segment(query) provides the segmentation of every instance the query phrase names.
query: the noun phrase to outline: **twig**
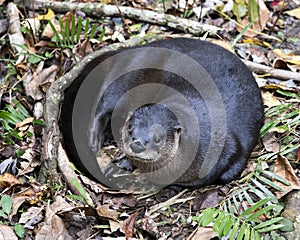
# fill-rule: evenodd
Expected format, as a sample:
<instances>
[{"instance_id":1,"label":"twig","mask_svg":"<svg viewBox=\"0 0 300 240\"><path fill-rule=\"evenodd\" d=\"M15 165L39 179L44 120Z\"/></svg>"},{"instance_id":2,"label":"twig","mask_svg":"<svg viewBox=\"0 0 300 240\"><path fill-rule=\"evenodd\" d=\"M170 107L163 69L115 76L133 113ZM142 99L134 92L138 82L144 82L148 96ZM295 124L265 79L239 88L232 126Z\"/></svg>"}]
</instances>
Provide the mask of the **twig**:
<instances>
[{"instance_id":1,"label":"twig","mask_svg":"<svg viewBox=\"0 0 300 240\"><path fill-rule=\"evenodd\" d=\"M222 31L223 29L213 26L207 24L203 24L187 19L176 17L172 15L162 13L158 13L154 11L133 8L131 7L110 5L99 3L82 3L60 2L56 2L54 1L50 2L46 1L36 0L35 3L35 10L42 10L46 8L50 8L56 12L65 12L73 10L79 10L91 16L99 17L104 15L107 16L118 16L121 14L125 17L141 21L165 26L194 34L197 34L205 32L209 32L215 35L218 31ZM25 4L27 8L31 9L30 0L24 0ZM21 2L20 0L16 0L15 2Z\"/></svg>"},{"instance_id":2,"label":"twig","mask_svg":"<svg viewBox=\"0 0 300 240\"><path fill-rule=\"evenodd\" d=\"M300 73L298 73L286 70L279 69L275 69L271 67L249 61L244 60L244 62L248 67L250 70L257 74L268 74L273 77L276 78L284 80L291 80L299 81L300 83Z\"/></svg>"},{"instance_id":3,"label":"twig","mask_svg":"<svg viewBox=\"0 0 300 240\"><path fill-rule=\"evenodd\" d=\"M23 53L23 49L19 46L21 45L25 45L25 41L23 36L22 34L20 20L19 15L19 11L16 4L11 2L9 2L7 8L7 14L9 21L9 32L8 37L9 35L9 41L15 53L20 55L19 56L17 62L16 61L17 64L21 62L25 59L25 55Z\"/></svg>"}]
</instances>

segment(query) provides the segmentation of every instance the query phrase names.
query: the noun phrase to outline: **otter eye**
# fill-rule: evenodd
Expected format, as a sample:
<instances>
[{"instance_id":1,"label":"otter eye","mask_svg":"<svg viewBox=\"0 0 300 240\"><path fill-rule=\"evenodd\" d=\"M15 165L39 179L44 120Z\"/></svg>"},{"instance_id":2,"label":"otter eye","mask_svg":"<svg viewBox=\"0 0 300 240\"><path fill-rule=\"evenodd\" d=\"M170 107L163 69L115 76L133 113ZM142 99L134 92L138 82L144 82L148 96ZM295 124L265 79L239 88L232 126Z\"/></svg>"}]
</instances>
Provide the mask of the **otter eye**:
<instances>
[{"instance_id":1,"label":"otter eye","mask_svg":"<svg viewBox=\"0 0 300 240\"><path fill-rule=\"evenodd\" d=\"M159 144L161 142L161 138L154 136L153 140L155 144Z\"/></svg>"}]
</instances>

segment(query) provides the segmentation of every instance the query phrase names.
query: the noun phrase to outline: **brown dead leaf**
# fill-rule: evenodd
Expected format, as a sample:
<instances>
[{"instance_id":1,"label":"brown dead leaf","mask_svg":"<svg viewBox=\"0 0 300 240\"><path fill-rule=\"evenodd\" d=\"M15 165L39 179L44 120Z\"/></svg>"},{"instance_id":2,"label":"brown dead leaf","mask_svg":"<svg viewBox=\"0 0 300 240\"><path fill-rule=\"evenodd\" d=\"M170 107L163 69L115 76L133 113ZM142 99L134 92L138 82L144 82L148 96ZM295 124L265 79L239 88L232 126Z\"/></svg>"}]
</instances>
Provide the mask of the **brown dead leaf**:
<instances>
[{"instance_id":1,"label":"brown dead leaf","mask_svg":"<svg viewBox=\"0 0 300 240\"><path fill-rule=\"evenodd\" d=\"M7 187L12 187L18 184L22 184L21 183L16 177L9 173L5 173L1 175L0 176L0 189Z\"/></svg>"},{"instance_id":2,"label":"brown dead leaf","mask_svg":"<svg viewBox=\"0 0 300 240\"><path fill-rule=\"evenodd\" d=\"M11 229L13 228L6 225L2 224L0 226L0 239L3 240L9 239L10 240L18 240L18 238L15 234L13 229Z\"/></svg>"},{"instance_id":3,"label":"brown dead leaf","mask_svg":"<svg viewBox=\"0 0 300 240\"><path fill-rule=\"evenodd\" d=\"M115 221L113 220L109 220L109 223L111 232L115 232L120 229L120 222Z\"/></svg>"},{"instance_id":4,"label":"brown dead leaf","mask_svg":"<svg viewBox=\"0 0 300 240\"><path fill-rule=\"evenodd\" d=\"M13 202L12 210L10 215L11 219L17 212L20 206L25 202L26 202L26 198L27 197L23 196L14 195L12 196Z\"/></svg>"},{"instance_id":5,"label":"brown dead leaf","mask_svg":"<svg viewBox=\"0 0 300 240\"><path fill-rule=\"evenodd\" d=\"M25 119L21 122L19 122L16 124L16 128L20 128L29 124L33 122L34 118L33 117L29 117Z\"/></svg>"},{"instance_id":6,"label":"brown dead leaf","mask_svg":"<svg viewBox=\"0 0 300 240\"><path fill-rule=\"evenodd\" d=\"M139 213L140 212L136 212L130 216L122 223L120 229L122 233L123 231L124 235L125 233L126 239L132 239L133 234L134 230L134 227L136 219Z\"/></svg>"},{"instance_id":7,"label":"brown dead leaf","mask_svg":"<svg viewBox=\"0 0 300 240\"><path fill-rule=\"evenodd\" d=\"M269 132L263 137L262 141L265 148L268 152L278 153L280 149L280 141L278 140L274 134L274 133Z\"/></svg>"},{"instance_id":8,"label":"brown dead leaf","mask_svg":"<svg viewBox=\"0 0 300 240\"><path fill-rule=\"evenodd\" d=\"M60 217L56 215L55 211L53 211L52 207L53 206L48 203L46 210L45 218L45 222L43 222L41 227L37 233L35 238L36 240L53 239L60 239L71 240L73 239L68 232L63 221Z\"/></svg>"},{"instance_id":9,"label":"brown dead leaf","mask_svg":"<svg viewBox=\"0 0 300 240\"><path fill-rule=\"evenodd\" d=\"M251 27L254 31L247 30L244 34L245 36L249 37L253 37L257 35L258 34L253 31L260 32L264 30L269 19L270 13L268 9L263 0L256 0L259 6L259 20L255 22L254 23ZM249 23L249 20L247 15L241 22L242 25L245 26ZM244 27L237 26L237 30L240 32L242 31Z\"/></svg>"},{"instance_id":10,"label":"brown dead leaf","mask_svg":"<svg viewBox=\"0 0 300 240\"><path fill-rule=\"evenodd\" d=\"M213 231L212 227L199 227L197 230L197 231L191 239L192 240L200 240L215 239L213 238L218 237L218 234L214 231Z\"/></svg>"},{"instance_id":11,"label":"brown dead leaf","mask_svg":"<svg viewBox=\"0 0 300 240\"><path fill-rule=\"evenodd\" d=\"M54 33L49 23L48 23L45 28L42 34L42 39L51 39L54 35ZM55 16L54 15L51 19L51 22L54 26L58 33L60 33L60 24L58 20L57 20Z\"/></svg>"},{"instance_id":12,"label":"brown dead leaf","mask_svg":"<svg viewBox=\"0 0 300 240\"><path fill-rule=\"evenodd\" d=\"M49 67L44 69L43 70L40 74L38 74L36 73L31 76L25 74L23 78L23 84L25 89L26 95L32 96L31 97L35 100L40 100L43 98L43 94L40 88L41 85L47 83L47 82L51 82L53 78L53 74L56 74L57 70L58 72L58 67L57 65L53 65Z\"/></svg>"},{"instance_id":13,"label":"brown dead leaf","mask_svg":"<svg viewBox=\"0 0 300 240\"><path fill-rule=\"evenodd\" d=\"M275 163L274 170L273 172L281 177L286 180L290 182L292 184L289 186L287 186L275 180L273 181L282 188L284 189L284 192L282 192L276 191L275 194L278 199L279 199L285 195L293 190L300 189L300 185L296 175L287 158L283 157L279 153Z\"/></svg>"},{"instance_id":14,"label":"brown dead leaf","mask_svg":"<svg viewBox=\"0 0 300 240\"><path fill-rule=\"evenodd\" d=\"M78 54L79 56L83 57L93 52L93 49L89 38L86 39L76 45L73 52Z\"/></svg>"},{"instance_id":15,"label":"brown dead leaf","mask_svg":"<svg viewBox=\"0 0 300 240\"><path fill-rule=\"evenodd\" d=\"M157 236L158 234L158 228L156 223L146 212L145 216L142 221L142 229L148 233L153 236Z\"/></svg>"},{"instance_id":16,"label":"brown dead leaf","mask_svg":"<svg viewBox=\"0 0 300 240\"><path fill-rule=\"evenodd\" d=\"M40 222L44 219L43 213L44 207L30 207L27 211L21 214L21 218L19 219L19 223L24 224L24 227L27 227L25 228L33 230L35 225Z\"/></svg>"},{"instance_id":17,"label":"brown dead leaf","mask_svg":"<svg viewBox=\"0 0 300 240\"><path fill-rule=\"evenodd\" d=\"M110 209L108 204L106 204L104 205L99 206L95 209L97 210L97 214L101 217L107 218L109 219L118 220L119 213L118 215L117 211Z\"/></svg>"}]
</instances>

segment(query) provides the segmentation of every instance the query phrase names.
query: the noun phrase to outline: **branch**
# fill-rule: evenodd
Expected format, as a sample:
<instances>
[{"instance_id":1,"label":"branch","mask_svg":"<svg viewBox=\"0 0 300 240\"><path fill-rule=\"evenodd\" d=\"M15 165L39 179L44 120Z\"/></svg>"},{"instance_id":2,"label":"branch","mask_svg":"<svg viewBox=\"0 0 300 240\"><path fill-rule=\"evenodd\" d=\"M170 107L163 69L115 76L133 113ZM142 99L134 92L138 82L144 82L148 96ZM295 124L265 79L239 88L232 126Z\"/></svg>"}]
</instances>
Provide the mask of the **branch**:
<instances>
[{"instance_id":1,"label":"branch","mask_svg":"<svg viewBox=\"0 0 300 240\"><path fill-rule=\"evenodd\" d=\"M34 10L43 10L46 8L50 8L56 12L67 12L73 10L79 10L85 13L90 16L100 17L103 16L119 16L120 14L127 18L134 19L140 21L161 25L187 32L194 34L197 34L205 32L209 32L215 35L218 31L222 31L223 29L213 26L207 24L203 24L187 19L176 17L172 15L162 13L158 13L154 11L148 10L138 9L130 7L122 6L109 5L100 3L81 3L61 2L57 2L53 1L51 2L36 0L34 3ZM32 5L30 0L26 0L24 1L26 8L31 9ZM16 2L24 3L21 0L17 0Z\"/></svg>"},{"instance_id":2,"label":"branch","mask_svg":"<svg viewBox=\"0 0 300 240\"><path fill-rule=\"evenodd\" d=\"M248 67L250 70L257 74L268 74L273 77L276 78L284 80L288 80L292 79L296 81L300 82L300 73L298 73L286 70L279 69L275 69L271 67L249 61L244 60L244 62Z\"/></svg>"}]
</instances>

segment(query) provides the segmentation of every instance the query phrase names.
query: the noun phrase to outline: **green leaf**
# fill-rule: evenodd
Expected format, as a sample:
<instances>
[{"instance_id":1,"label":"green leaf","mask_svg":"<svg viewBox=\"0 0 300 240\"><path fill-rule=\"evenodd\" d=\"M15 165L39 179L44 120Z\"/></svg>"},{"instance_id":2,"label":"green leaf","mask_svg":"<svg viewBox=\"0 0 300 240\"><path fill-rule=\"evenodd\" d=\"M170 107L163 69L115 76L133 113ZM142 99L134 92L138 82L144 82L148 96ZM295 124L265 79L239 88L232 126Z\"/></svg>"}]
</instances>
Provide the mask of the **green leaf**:
<instances>
[{"instance_id":1,"label":"green leaf","mask_svg":"<svg viewBox=\"0 0 300 240\"><path fill-rule=\"evenodd\" d=\"M236 220L232 229L232 231L231 231L229 240L234 240L235 238L240 225L240 221L238 220Z\"/></svg>"},{"instance_id":2,"label":"green leaf","mask_svg":"<svg viewBox=\"0 0 300 240\"><path fill-rule=\"evenodd\" d=\"M71 42L73 46L75 43L75 36L76 22L75 16L73 13L72 17L71 22L72 20L71 27Z\"/></svg>"},{"instance_id":3,"label":"green leaf","mask_svg":"<svg viewBox=\"0 0 300 240\"><path fill-rule=\"evenodd\" d=\"M283 224L278 224L276 225L272 225L268 227L257 230L257 232L261 233L265 233L277 230L282 228L286 226Z\"/></svg>"},{"instance_id":4,"label":"green leaf","mask_svg":"<svg viewBox=\"0 0 300 240\"><path fill-rule=\"evenodd\" d=\"M72 183L76 188L80 194L83 198L85 203L91 206L92 204L89 200L85 191L81 185L76 179L72 178L71 181Z\"/></svg>"},{"instance_id":5,"label":"green leaf","mask_svg":"<svg viewBox=\"0 0 300 240\"><path fill-rule=\"evenodd\" d=\"M4 110L0 110L0 119L2 119L10 123L15 125L16 124L20 121L19 118L18 118L12 114Z\"/></svg>"},{"instance_id":6,"label":"green leaf","mask_svg":"<svg viewBox=\"0 0 300 240\"><path fill-rule=\"evenodd\" d=\"M256 0L248 0L248 11L249 21L254 22L258 20L259 20L259 7Z\"/></svg>"},{"instance_id":7,"label":"green leaf","mask_svg":"<svg viewBox=\"0 0 300 240\"><path fill-rule=\"evenodd\" d=\"M260 175L256 176L260 181L267 185L268 185L273 188L279 191L283 192L284 190L279 186L270 180ZM273 193L268 196L271 196L272 194L272 199L275 198L276 198L277 201L277 199Z\"/></svg>"},{"instance_id":8,"label":"green leaf","mask_svg":"<svg viewBox=\"0 0 300 240\"><path fill-rule=\"evenodd\" d=\"M217 232L219 232L223 229L220 229L221 224L224 220L225 222L226 215L224 211L221 211L215 221L213 226L213 230Z\"/></svg>"},{"instance_id":9,"label":"green leaf","mask_svg":"<svg viewBox=\"0 0 300 240\"><path fill-rule=\"evenodd\" d=\"M250 231L251 233L250 226L248 225L246 225L245 232L244 240L249 240L250 238Z\"/></svg>"},{"instance_id":10,"label":"green leaf","mask_svg":"<svg viewBox=\"0 0 300 240\"><path fill-rule=\"evenodd\" d=\"M273 178L282 183L286 185L286 186L290 186L291 184L290 182L276 174L272 172L264 170L265 171L261 171L262 173L267 175L272 178Z\"/></svg>"},{"instance_id":11,"label":"green leaf","mask_svg":"<svg viewBox=\"0 0 300 240\"><path fill-rule=\"evenodd\" d=\"M223 236L227 236L232 228L234 223L235 222L233 218L229 215L229 216L226 220L226 221L223 232Z\"/></svg>"},{"instance_id":12,"label":"green leaf","mask_svg":"<svg viewBox=\"0 0 300 240\"><path fill-rule=\"evenodd\" d=\"M283 219L285 218L282 217L278 217L271 219L265 222L263 222L255 226L254 227L255 230L261 229L262 228L267 227L282 220Z\"/></svg>"},{"instance_id":13,"label":"green leaf","mask_svg":"<svg viewBox=\"0 0 300 240\"><path fill-rule=\"evenodd\" d=\"M240 228L239 231L238 235L237 240L243 240L243 238L245 234L245 225L246 227L245 221Z\"/></svg>"},{"instance_id":14,"label":"green leaf","mask_svg":"<svg viewBox=\"0 0 300 240\"><path fill-rule=\"evenodd\" d=\"M30 115L26 108L24 107L22 103L17 101L18 100L13 100L12 102L14 103L17 109L21 112L25 119L26 118L30 116Z\"/></svg>"},{"instance_id":15,"label":"green leaf","mask_svg":"<svg viewBox=\"0 0 300 240\"><path fill-rule=\"evenodd\" d=\"M87 38L87 34L90 27L90 23L89 18L87 18L85 24L84 34L84 38Z\"/></svg>"},{"instance_id":16,"label":"green leaf","mask_svg":"<svg viewBox=\"0 0 300 240\"><path fill-rule=\"evenodd\" d=\"M23 226L21 224L17 224L14 226L14 230L16 234L19 238L23 238L25 234L25 230Z\"/></svg>"},{"instance_id":17,"label":"green leaf","mask_svg":"<svg viewBox=\"0 0 300 240\"><path fill-rule=\"evenodd\" d=\"M97 28L97 26L95 25L93 25L89 35L89 39L90 39L94 38L95 32Z\"/></svg>"},{"instance_id":18,"label":"green leaf","mask_svg":"<svg viewBox=\"0 0 300 240\"><path fill-rule=\"evenodd\" d=\"M249 22L237 36L234 40L232 44L232 46L233 48L240 39L241 39L244 34L253 24L253 22Z\"/></svg>"},{"instance_id":19,"label":"green leaf","mask_svg":"<svg viewBox=\"0 0 300 240\"><path fill-rule=\"evenodd\" d=\"M50 26L50 27L52 30L54 34L54 36L52 38L53 41L57 43L57 42L61 43L59 44L62 45L62 41L55 27L51 21L52 20L48 20L48 22Z\"/></svg>"},{"instance_id":20,"label":"green leaf","mask_svg":"<svg viewBox=\"0 0 300 240\"><path fill-rule=\"evenodd\" d=\"M1 198L0 202L2 209L5 212L3 213L9 214L11 213L12 207L12 198L8 195L3 195Z\"/></svg>"},{"instance_id":21,"label":"green leaf","mask_svg":"<svg viewBox=\"0 0 300 240\"><path fill-rule=\"evenodd\" d=\"M82 17L80 16L78 20L77 27L76 42L77 44L79 42L82 28Z\"/></svg>"},{"instance_id":22,"label":"green leaf","mask_svg":"<svg viewBox=\"0 0 300 240\"><path fill-rule=\"evenodd\" d=\"M270 198L267 198L263 199L257 202L253 205L251 206L240 215L240 217L246 217L250 215L251 217L252 215L252 213L258 209L263 205L267 203L269 200L270 202Z\"/></svg>"},{"instance_id":23,"label":"green leaf","mask_svg":"<svg viewBox=\"0 0 300 240\"><path fill-rule=\"evenodd\" d=\"M84 198L81 196L70 194L72 195L68 195L68 197L82 202L85 202Z\"/></svg>"},{"instance_id":24,"label":"green leaf","mask_svg":"<svg viewBox=\"0 0 300 240\"><path fill-rule=\"evenodd\" d=\"M246 216L246 221L251 221L260 222L262 221L258 218L262 215L265 214L270 211L275 207L271 205L272 206L268 206L264 208L263 208L256 212L252 214L247 217Z\"/></svg>"},{"instance_id":25,"label":"green leaf","mask_svg":"<svg viewBox=\"0 0 300 240\"><path fill-rule=\"evenodd\" d=\"M270 191L262 184L255 179L253 178L251 178L251 181L263 192L276 203L278 203L278 200L272 192Z\"/></svg>"},{"instance_id":26,"label":"green leaf","mask_svg":"<svg viewBox=\"0 0 300 240\"><path fill-rule=\"evenodd\" d=\"M261 137L262 137L272 128L276 127L281 121L280 119L272 119L261 128L260 133Z\"/></svg>"},{"instance_id":27,"label":"green leaf","mask_svg":"<svg viewBox=\"0 0 300 240\"><path fill-rule=\"evenodd\" d=\"M101 32L101 33L98 39L99 42L103 42L102 41L105 35L105 31L106 32L104 28Z\"/></svg>"},{"instance_id":28,"label":"green leaf","mask_svg":"<svg viewBox=\"0 0 300 240\"><path fill-rule=\"evenodd\" d=\"M206 226L211 223L211 222L215 220L216 216L219 214L219 210L217 210L213 208L208 208L208 210L204 213L206 214L203 214L204 212L202 213L203 215L203 219L201 223L202 226Z\"/></svg>"},{"instance_id":29,"label":"green leaf","mask_svg":"<svg viewBox=\"0 0 300 240\"><path fill-rule=\"evenodd\" d=\"M276 91L276 92L284 96L294 98L296 99L300 97L300 95L298 94L287 91L286 91L279 89L277 90Z\"/></svg>"}]
</instances>

